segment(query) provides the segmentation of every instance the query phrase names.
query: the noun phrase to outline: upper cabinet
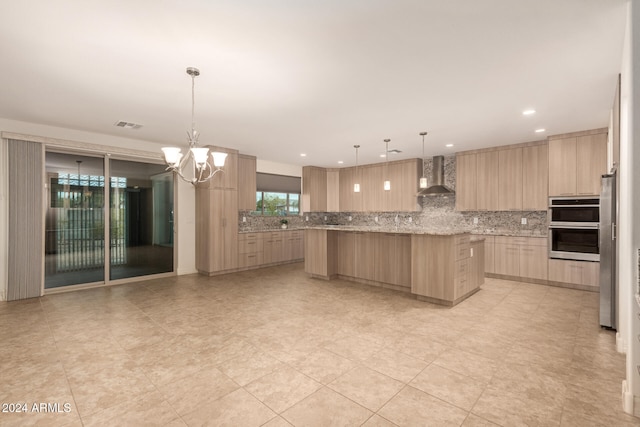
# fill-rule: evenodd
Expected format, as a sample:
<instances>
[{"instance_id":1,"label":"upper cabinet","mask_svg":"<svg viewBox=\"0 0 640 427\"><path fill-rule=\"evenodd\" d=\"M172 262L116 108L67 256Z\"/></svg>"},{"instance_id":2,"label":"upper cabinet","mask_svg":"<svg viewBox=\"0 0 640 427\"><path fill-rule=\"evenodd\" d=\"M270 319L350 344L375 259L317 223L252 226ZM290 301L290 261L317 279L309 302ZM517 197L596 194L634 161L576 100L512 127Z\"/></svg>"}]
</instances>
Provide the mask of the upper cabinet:
<instances>
[{"instance_id":1,"label":"upper cabinet","mask_svg":"<svg viewBox=\"0 0 640 427\"><path fill-rule=\"evenodd\" d=\"M476 210L477 202L477 156L475 153L471 154L458 153L456 156L456 210L463 211L472 210Z\"/></svg>"},{"instance_id":2,"label":"upper cabinet","mask_svg":"<svg viewBox=\"0 0 640 427\"><path fill-rule=\"evenodd\" d=\"M499 188L499 152L495 151L486 151L477 153L477 172L476 179L477 183L476 210L496 210L499 202L498 192Z\"/></svg>"},{"instance_id":3,"label":"upper cabinet","mask_svg":"<svg viewBox=\"0 0 640 427\"><path fill-rule=\"evenodd\" d=\"M257 189L256 182L256 157L240 154L238 156L238 210L256 210L256 193Z\"/></svg>"},{"instance_id":4,"label":"upper cabinet","mask_svg":"<svg viewBox=\"0 0 640 427\"><path fill-rule=\"evenodd\" d=\"M522 150L522 186L523 190L522 197L522 210L529 211L546 210L548 205L548 147L546 143L541 145L524 147Z\"/></svg>"},{"instance_id":5,"label":"upper cabinet","mask_svg":"<svg viewBox=\"0 0 640 427\"><path fill-rule=\"evenodd\" d=\"M590 132L573 136L564 136L550 138L549 143L548 161L549 169L549 196L599 195L601 175L606 173L607 163L607 133L605 129L601 132Z\"/></svg>"},{"instance_id":6,"label":"upper cabinet","mask_svg":"<svg viewBox=\"0 0 640 427\"><path fill-rule=\"evenodd\" d=\"M504 211L513 210L522 210L523 206L523 148L512 148L498 151L498 210Z\"/></svg>"},{"instance_id":7,"label":"upper cabinet","mask_svg":"<svg viewBox=\"0 0 640 427\"><path fill-rule=\"evenodd\" d=\"M533 142L502 148L493 148L462 153L458 153L456 157L456 210L463 211L498 211L545 210L547 205L547 184L548 180L547 165L547 142Z\"/></svg>"},{"instance_id":8,"label":"upper cabinet","mask_svg":"<svg viewBox=\"0 0 640 427\"><path fill-rule=\"evenodd\" d=\"M421 175L422 162L419 158L379 164L361 166L336 169L327 169L309 166L303 168L303 211L310 212L375 212L420 211L420 206L417 201L418 180ZM388 192L383 189L384 180L390 180L391 188ZM356 193L353 188L355 183L359 184L360 191Z\"/></svg>"},{"instance_id":9,"label":"upper cabinet","mask_svg":"<svg viewBox=\"0 0 640 427\"><path fill-rule=\"evenodd\" d=\"M323 168L310 166L303 167L302 186L303 210L309 212L327 212L327 170Z\"/></svg>"}]
</instances>

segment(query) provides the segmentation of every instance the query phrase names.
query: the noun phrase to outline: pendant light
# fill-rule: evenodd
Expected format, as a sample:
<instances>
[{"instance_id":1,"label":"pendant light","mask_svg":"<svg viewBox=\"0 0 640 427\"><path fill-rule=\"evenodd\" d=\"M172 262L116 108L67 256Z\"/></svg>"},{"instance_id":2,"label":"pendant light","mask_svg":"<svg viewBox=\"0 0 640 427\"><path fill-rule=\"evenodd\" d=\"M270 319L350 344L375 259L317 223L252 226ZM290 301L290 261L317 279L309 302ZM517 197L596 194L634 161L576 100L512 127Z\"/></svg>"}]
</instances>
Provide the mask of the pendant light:
<instances>
[{"instance_id":1,"label":"pendant light","mask_svg":"<svg viewBox=\"0 0 640 427\"><path fill-rule=\"evenodd\" d=\"M356 153L356 160L355 173L356 183L354 183L353 191L356 193L360 193L360 185L358 182L358 150L360 146L361 145L354 145L354 146Z\"/></svg>"},{"instance_id":2,"label":"pendant light","mask_svg":"<svg viewBox=\"0 0 640 427\"><path fill-rule=\"evenodd\" d=\"M390 141L390 139L385 139L384 141L386 145L385 154L385 175L387 178L384 182L384 183L383 187L385 191L389 191L391 188L391 184L389 179L388 178L388 153L389 155L388 145Z\"/></svg>"},{"instance_id":3,"label":"pendant light","mask_svg":"<svg viewBox=\"0 0 640 427\"><path fill-rule=\"evenodd\" d=\"M227 153L214 151L209 154L209 148L198 146L199 132L195 130L195 121L194 117L195 101L195 77L199 76L200 72L197 68L189 67L186 72L191 78L191 111L192 127L190 132L187 132L189 149L184 157L179 147L164 147L162 148L168 168L167 169L175 172L182 179L195 185L205 182L213 178L218 172L222 172ZM186 173L188 168L191 173ZM211 159L208 158L211 153ZM191 167L187 166L191 163Z\"/></svg>"},{"instance_id":4,"label":"pendant light","mask_svg":"<svg viewBox=\"0 0 640 427\"><path fill-rule=\"evenodd\" d=\"M422 168L422 176L419 181L419 188L421 189L425 189L429 186L428 185L427 179L424 174L424 161L425 157L424 150L424 143L425 137L427 134L427 132L420 132L422 133L418 134L422 136L422 159L423 163Z\"/></svg>"}]
</instances>

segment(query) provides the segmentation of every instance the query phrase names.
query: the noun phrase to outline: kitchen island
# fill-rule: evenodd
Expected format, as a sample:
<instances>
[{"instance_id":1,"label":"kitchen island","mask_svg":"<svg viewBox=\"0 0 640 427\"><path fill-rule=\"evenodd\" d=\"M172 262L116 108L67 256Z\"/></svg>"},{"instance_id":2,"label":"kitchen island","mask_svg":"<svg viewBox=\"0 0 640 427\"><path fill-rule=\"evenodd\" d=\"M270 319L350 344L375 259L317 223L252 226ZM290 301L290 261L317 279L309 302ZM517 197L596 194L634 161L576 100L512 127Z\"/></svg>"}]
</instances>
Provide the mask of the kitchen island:
<instances>
[{"instance_id":1,"label":"kitchen island","mask_svg":"<svg viewBox=\"0 0 640 427\"><path fill-rule=\"evenodd\" d=\"M414 293L418 299L449 306L453 306L477 292L484 278L484 252L481 239L476 239L472 242L469 232L448 232L419 229L389 229L368 227L322 226L305 229L305 271L313 277L329 280L337 278Z\"/></svg>"}]
</instances>

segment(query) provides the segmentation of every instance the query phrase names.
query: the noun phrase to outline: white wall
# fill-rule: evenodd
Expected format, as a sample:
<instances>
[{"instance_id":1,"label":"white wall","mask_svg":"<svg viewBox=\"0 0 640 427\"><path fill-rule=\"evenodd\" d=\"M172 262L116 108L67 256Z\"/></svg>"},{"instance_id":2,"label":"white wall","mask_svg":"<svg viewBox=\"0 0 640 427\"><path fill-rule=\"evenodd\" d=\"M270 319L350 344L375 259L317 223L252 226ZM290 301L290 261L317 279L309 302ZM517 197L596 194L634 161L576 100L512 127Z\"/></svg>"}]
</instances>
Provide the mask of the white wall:
<instances>
[{"instance_id":1,"label":"white wall","mask_svg":"<svg viewBox=\"0 0 640 427\"><path fill-rule=\"evenodd\" d=\"M300 177L302 176L302 167L298 166L274 162L265 160L257 159L257 172L274 174L281 175Z\"/></svg>"},{"instance_id":2,"label":"white wall","mask_svg":"<svg viewBox=\"0 0 640 427\"><path fill-rule=\"evenodd\" d=\"M635 143L640 134L640 0L631 0L629 5L621 69L621 161L619 178L620 188L620 196L619 207L620 211L619 238L619 292L620 324L619 328L620 338L627 354L626 379L623 385L623 405L626 412L640 415L640 376L636 367L640 364L640 342L634 338L640 334L639 307L636 301L636 292L638 284L638 248L640 248L640 222L636 221L640 214L640 181L640 168L633 166L640 165L640 150Z\"/></svg>"}]
</instances>

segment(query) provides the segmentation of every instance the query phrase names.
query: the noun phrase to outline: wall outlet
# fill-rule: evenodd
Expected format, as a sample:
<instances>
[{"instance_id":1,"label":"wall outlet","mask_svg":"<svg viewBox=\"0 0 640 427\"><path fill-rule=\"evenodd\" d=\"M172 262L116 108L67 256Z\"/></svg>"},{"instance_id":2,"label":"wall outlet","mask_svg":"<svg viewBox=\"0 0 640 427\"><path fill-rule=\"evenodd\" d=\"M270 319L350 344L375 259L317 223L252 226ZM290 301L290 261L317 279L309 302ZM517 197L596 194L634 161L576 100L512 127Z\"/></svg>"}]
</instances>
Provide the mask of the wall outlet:
<instances>
[{"instance_id":1,"label":"wall outlet","mask_svg":"<svg viewBox=\"0 0 640 427\"><path fill-rule=\"evenodd\" d=\"M475 217L473 219L473 224L476 225L478 224L478 219L479 218Z\"/></svg>"},{"instance_id":2,"label":"wall outlet","mask_svg":"<svg viewBox=\"0 0 640 427\"><path fill-rule=\"evenodd\" d=\"M348 221L352 221L352 216L348 216Z\"/></svg>"},{"instance_id":3,"label":"wall outlet","mask_svg":"<svg viewBox=\"0 0 640 427\"><path fill-rule=\"evenodd\" d=\"M378 216L377 215L376 217L375 215L374 220L377 224L379 220Z\"/></svg>"},{"instance_id":4,"label":"wall outlet","mask_svg":"<svg viewBox=\"0 0 640 427\"><path fill-rule=\"evenodd\" d=\"M527 225L527 218L521 218L521 224L523 225Z\"/></svg>"},{"instance_id":5,"label":"wall outlet","mask_svg":"<svg viewBox=\"0 0 640 427\"><path fill-rule=\"evenodd\" d=\"M309 217L307 214L305 217L305 221L309 221Z\"/></svg>"},{"instance_id":6,"label":"wall outlet","mask_svg":"<svg viewBox=\"0 0 640 427\"><path fill-rule=\"evenodd\" d=\"M242 222L245 223L246 223L246 216L243 216L242 218Z\"/></svg>"},{"instance_id":7,"label":"wall outlet","mask_svg":"<svg viewBox=\"0 0 640 427\"><path fill-rule=\"evenodd\" d=\"M327 216L324 216L324 221L328 220L327 219Z\"/></svg>"},{"instance_id":8,"label":"wall outlet","mask_svg":"<svg viewBox=\"0 0 640 427\"><path fill-rule=\"evenodd\" d=\"M412 223L412 218L410 215L408 218L408 222L411 223Z\"/></svg>"}]
</instances>

